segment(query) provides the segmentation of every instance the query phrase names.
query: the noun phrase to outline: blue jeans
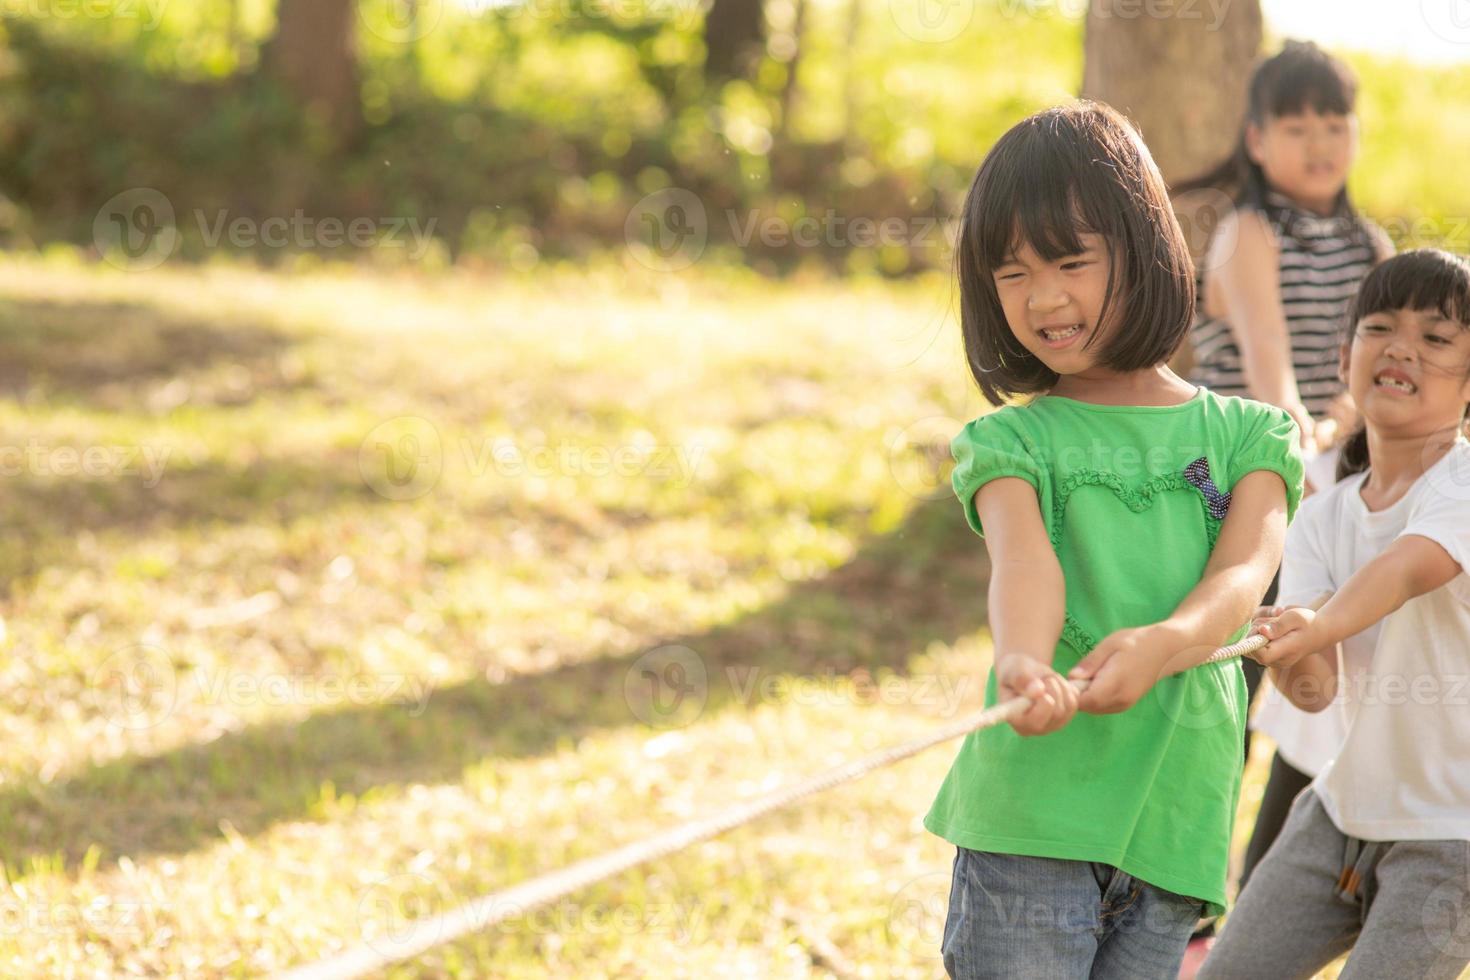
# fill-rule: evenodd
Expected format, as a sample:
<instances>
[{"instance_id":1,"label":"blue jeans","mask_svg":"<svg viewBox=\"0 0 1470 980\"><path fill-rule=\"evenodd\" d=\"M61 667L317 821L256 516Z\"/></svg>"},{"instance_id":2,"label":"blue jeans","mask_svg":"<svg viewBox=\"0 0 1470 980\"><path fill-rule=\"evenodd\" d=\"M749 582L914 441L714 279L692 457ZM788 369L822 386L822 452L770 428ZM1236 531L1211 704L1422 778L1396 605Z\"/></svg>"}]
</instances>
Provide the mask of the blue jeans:
<instances>
[{"instance_id":1,"label":"blue jeans","mask_svg":"<svg viewBox=\"0 0 1470 980\"><path fill-rule=\"evenodd\" d=\"M942 947L945 970L953 980L1122 980L1172 980L1176 977L1190 936L1205 908L1205 903L1147 884L1107 864L976 851L959 847L956 855Z\"/></svg>"}]
</instances>

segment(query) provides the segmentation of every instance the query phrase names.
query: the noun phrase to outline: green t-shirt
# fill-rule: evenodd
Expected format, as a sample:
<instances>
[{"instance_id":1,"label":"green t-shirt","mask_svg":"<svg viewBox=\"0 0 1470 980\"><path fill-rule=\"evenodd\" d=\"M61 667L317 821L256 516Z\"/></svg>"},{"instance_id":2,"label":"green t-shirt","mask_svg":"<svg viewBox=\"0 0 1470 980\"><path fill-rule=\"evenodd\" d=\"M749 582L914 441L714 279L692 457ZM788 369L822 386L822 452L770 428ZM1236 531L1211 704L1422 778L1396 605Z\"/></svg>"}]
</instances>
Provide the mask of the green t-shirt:
<instances>
[{"instance_id":1,"label":"green t-shirt","mask_svg":"<svg viewBox=\"0 0 1470 980\"><path fill-rule=\"evenodd\" d=\"M973 502L974 492L989 480L1014 475L1032 484L1066 583L1066 624L1053 656L1053 668L1064 674L1101 639L1117 629L1154 623L1168 618L1201 578L1228 507L1228 492L1245 473L1260 469L1278 472L1286 482L1289 520L1300 501L1303 474L1295 422L1279 408L1200 389L1188 403L1165 407L1103 406L1047 395L1027 405L1002 407L969 423L953 441L953 487L975 532L984 535ZM1107 863L1160 888L1205 901L1213 914L1223 913L1229 842L1241 784L1247 692L1238 660L1197 667L1159 681L1133 708L1106 716L1079 712L1065 728L1045 736L1023 738L1006 724L967 735L925 821L928 830L960 846L976 850ZM997 701L993 669L987 685L986 705ZM1245 635L1247 622L1230 639Z\"/></svg>"}]
</instances>

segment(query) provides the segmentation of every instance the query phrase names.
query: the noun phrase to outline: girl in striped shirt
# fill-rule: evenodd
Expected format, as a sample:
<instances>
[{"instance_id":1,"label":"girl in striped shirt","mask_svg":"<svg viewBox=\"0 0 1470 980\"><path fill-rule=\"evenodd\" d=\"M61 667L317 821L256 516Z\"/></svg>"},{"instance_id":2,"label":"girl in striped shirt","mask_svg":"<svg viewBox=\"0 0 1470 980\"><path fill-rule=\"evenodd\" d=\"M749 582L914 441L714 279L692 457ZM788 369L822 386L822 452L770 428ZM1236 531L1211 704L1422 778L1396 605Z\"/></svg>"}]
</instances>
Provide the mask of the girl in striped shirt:
<instances>
[{"instance_id":1,"label":"girl in striped shirt","mask_svg":"<svg viewBox=\"0 0 1470 980\"><path fill-rule=\"evenodd\" d=\"M1345 183L1358 149L1355 76L1347 65L1308 42L1288 42L1281 52L1260 64L1251 81L1247 115L1236 153L1210 174L1175 189L1177 194L1207 186L1233 189L1233 209L1223 215L1200 266L1200 313L1191 331L1198 381L1222 394L1252 397L1282 407L1297 420L1306 446L1332 441L1314 430L1344 389L1337 373L1341 320L1361 280L1374 265L1393 254L1393 245L1383 231L1356 212Z\"/></svg>"},{"instance_id":2,"label":"girl in striped shirt","mask_svg":"<svg viewBox=\"0 0 1470 980\"><path fill-rule=\"evenodd\" d=\"M1349 66L1310 43L1288 41L1282 51L1259 65L1250 83L1247 114L1235 154L1209 174L1174 188L1175 195L1207 188L1233 191L1232 206L1221 218L1198 270L1198 314L1190 332L1196 366L1192 380L1221 394L1249 397L1284 408L1297 421L1306 450L1328 450L1339 427L1350 428L1353 414L1337 371L1342 319L1365 274L1395 251L1385 232L1355 211L1345 183L1359 145L1355 108L1357 82ZM1336 731L1333 718L1305 715L1276 695L1262 706L1256 725L1279 743L1242 871L1241 888L1279 830L1292 798L1317 774L1297 767L1312 767L1321 740ZM1192 940L1182 977L1188 977L1208 949L1212 929L1206 926ZM1308 492L1331 484L1331 459L1323 459L1324 466L1308 468ZM1253 698L1263 670L1256 663L1245 663L1249 692ZM1273 605L1278 584L1273 581L1264 604Z\"/></svg>"}]
</instances>

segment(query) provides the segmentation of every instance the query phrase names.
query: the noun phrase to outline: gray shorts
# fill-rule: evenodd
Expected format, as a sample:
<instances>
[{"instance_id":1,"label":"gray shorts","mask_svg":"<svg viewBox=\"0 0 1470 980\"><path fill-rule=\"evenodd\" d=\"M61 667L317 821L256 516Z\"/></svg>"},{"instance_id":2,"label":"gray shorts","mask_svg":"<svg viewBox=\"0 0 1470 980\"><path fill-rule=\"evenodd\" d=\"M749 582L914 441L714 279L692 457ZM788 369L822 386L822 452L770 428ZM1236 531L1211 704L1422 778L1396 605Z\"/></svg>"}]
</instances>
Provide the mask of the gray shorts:
<instances>
[{"instance_id":1,"label":"gray shorts","mask_svg":"<svg viewBox=\"0 0 1470 980\"><path fill-rule=\"evenodd\" d=\"M1255 870L1198 975L1199 980L1307 980L1346 951L1352 951L1339 980L1379 980L1390 977L1455 980L1470 962L1470 841L1446 840L1372 842L1346 836L1332 823L1316 793L1308 787L1296 798L1280 835Z\"/></svg>"}]
</instances>

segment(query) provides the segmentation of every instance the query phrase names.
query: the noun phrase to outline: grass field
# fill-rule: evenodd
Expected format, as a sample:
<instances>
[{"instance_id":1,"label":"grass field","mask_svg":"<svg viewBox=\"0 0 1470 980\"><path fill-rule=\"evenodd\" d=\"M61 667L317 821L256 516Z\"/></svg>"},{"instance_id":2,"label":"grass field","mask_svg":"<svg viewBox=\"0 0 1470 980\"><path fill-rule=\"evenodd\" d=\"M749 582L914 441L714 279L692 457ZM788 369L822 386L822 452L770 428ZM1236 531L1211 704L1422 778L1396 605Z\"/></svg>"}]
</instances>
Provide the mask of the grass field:
<instances>
[{"instance_id":1,"label":"grass field","mask_svg":"<svg viewBox=\"0 0 1470 980\"><path fill-rule=\"evenodd\" d=\"M0 767L0 975L250 977L309 960L799 776L915 735L979 702L988 661L984 555L943 482L947 438L981 407L964 373L943 279L891 285L800 280L780 285L714 272L658 276L615 267L496 280L327 271L263 274L229 266L129 274L50 260L0 263L0 420L5 596L0 721L9 748ZM431 954L389 974L406 977L934 977L953 850L919 825L954 750L949 745ZM1250 772L1243 814L1259 799L1262 747Z\"/></svg>"}]
</instances>

